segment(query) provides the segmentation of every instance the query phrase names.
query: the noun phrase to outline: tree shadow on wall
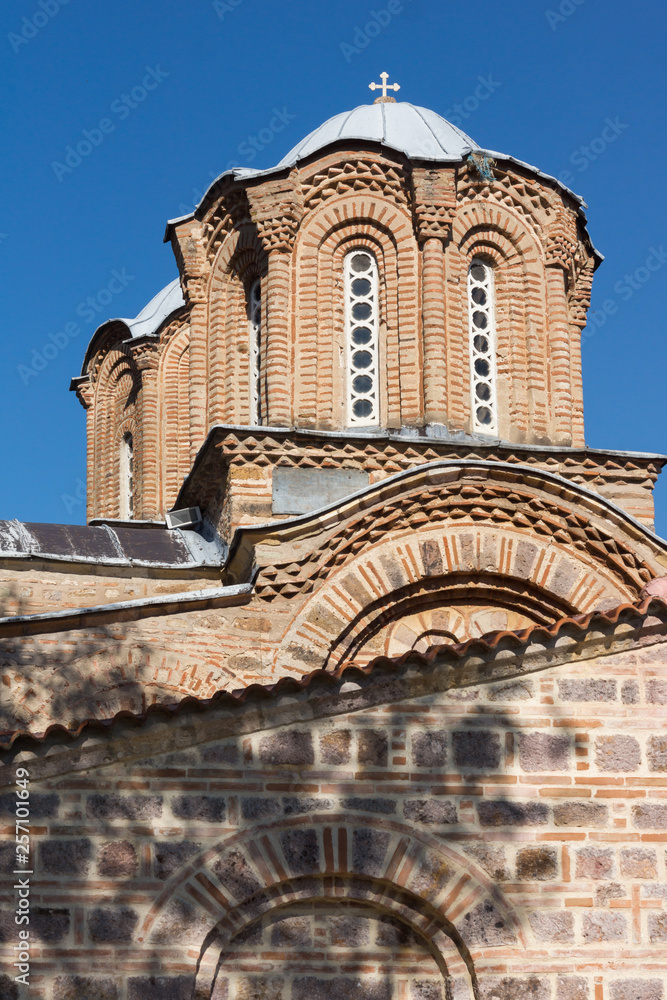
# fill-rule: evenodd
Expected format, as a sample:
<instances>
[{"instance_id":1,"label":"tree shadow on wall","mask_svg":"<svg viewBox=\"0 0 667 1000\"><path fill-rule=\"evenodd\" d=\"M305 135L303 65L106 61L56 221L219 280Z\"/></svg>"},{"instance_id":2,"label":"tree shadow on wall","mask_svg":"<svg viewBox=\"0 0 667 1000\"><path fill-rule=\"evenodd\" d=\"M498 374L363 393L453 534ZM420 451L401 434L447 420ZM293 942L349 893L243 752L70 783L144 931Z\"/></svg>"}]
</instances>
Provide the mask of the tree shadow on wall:
<instances>
[{"instance_id":1,"label":"tree shadow on wall","mask_svg":"<svg viewBox=\"0 0 667 1000\"><path fill-rule=\"evenodd\" d=\"M122 710L141 712L146 708L145 686L128 676L126 652L115 662L117 650L125 639L123 621L110 626L93 626L86 629L14 637L0 634L0 672L3 694L0 710L0 733L8 733L17 729L44 731L49 724L60 723L72 728L89 718L110 717ZM19 617L33 613L17 582L0 591L0 617ZM134 672L148 654L150 646L138 642L133 648Z\"/></svg>"},{"instance_id":2,"label":"tree shadow on wall","mask_svg":"<svg viewBox=\"0 0 667 1000\"><path fill-rule=\"evenodd\" d=\"M437 841L460 856L490 886L485 898L457 914L451 927L472 953L516 945L516 931L506 919L502 885L526 882L536 890L561 876L559 849L538 840L555 809L528 785L517 794L517 778L540 781L545 771L569 772L575 767L574 735L563 725L548 733L525 731L526 717L544 715L542 673L495 683L451 690L437 697L395 695L366 710L321 712L316 723L292 722L282 729L265 697L250 696L249 708L262 704L263 725L243 736L199 740L197 717L183 713L184 749L129 755L126 762L35 782L31 796L32 819L41 829L35 836L34 936L43 951L34 972L47 962L55 1000L192 1000L195 968L209 943L218 968L214 987L204 1000L399 1000L465 1000L487 996L486 986L470 988L458 973L449 982L432 941L411 917L394 878L387 877L388 854L378 859L378 834L400 828L419 841ZM331 823L349 827L350 845L343 862L340 843L327 890L314 874L310 839L266 845L272 830L315 829L318 848L325 852L323 828ZM418 898L422 914L431 914L433 890L448 889L457 881L452 871L423 870L406 887ZM223 944L210 937L212 899L234 900L244 919ZM538 978L507 976L494 984L493 994L504 1000L540 993ZM111 741L115 736L96 730L70 741L53 741L58 752ZM273 850L283 874L269 890L261 882L260 869ZM149 905L164 893L164 904L150 933L137 942ZM0 933L10 947L15 939L11 893L7 895ZM234 840L234 845L220 861L203 862L207 847ZM30 767L30 744L19 740L13 758ZM16 800L12 791L0 797L0 811L10 816ZM0 979L0 997L18 1000L12 981ZM0 862L10 872L14 845L3 845ZM379 684L396 677L401 668L376 672ZM57 668L68 677L67 649L61 649ZM304 701L318 694L318 682L296 696ZM345 674L344 684L355 684L355 670ZM211 884L206 906L197 898ZM376 680L358 675L370 689ZM182 725L179 714L168 725Z\"/></svg>"}]
</instances>

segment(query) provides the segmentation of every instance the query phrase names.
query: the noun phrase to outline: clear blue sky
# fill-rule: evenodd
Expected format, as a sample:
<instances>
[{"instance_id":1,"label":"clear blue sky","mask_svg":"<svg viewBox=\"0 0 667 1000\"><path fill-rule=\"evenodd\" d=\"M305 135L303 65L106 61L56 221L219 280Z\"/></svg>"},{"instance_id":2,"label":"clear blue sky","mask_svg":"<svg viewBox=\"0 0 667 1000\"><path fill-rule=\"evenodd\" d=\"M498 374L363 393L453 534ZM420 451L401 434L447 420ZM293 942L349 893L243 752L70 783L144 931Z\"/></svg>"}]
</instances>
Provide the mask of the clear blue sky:
<instances>
[{"instance_id":1,"label":"clear blue sky","mask_svg":"<svg viewBox=\"0 0 667 1000\"><path fill-rule=\"evenodd\" d=\"M133 317L177 272L171 249L162 243L166 219L189 212L212 177L232 164L270 166L304 135L333 114L371 100L368 83L385 70L403 86L399 97L452 117L463 103L465 128L481 146L510 153L566 180L589 204L590 232L606 258L593 285L595 318L586 331L584 354L587 442L590 447L667 452L664 405L667 344L662 308L667 282L667 260L659 255L667 242L664 188L666 65L664 47L667 13L659 0L630 4L616 0L478 0L474 4L429 0L337 0L332 4L307 0L116 0L112 3L53 0L4 0L0 14L0 67L5 120L2 130L0 256L3 287L1 397L3 436L0 518L83 523L84 504L71 505L85 477L85 416L68 383L79 372L84 349L96 326L110 316ZM667 535L667 476L657 491L658 531ZM492 81L492 94L475 108L479 76ZM91 152L78 163L65 149L89 141ZM38 375L23 374L43 357L50 355Z\"/></svg>"}]
</instances>

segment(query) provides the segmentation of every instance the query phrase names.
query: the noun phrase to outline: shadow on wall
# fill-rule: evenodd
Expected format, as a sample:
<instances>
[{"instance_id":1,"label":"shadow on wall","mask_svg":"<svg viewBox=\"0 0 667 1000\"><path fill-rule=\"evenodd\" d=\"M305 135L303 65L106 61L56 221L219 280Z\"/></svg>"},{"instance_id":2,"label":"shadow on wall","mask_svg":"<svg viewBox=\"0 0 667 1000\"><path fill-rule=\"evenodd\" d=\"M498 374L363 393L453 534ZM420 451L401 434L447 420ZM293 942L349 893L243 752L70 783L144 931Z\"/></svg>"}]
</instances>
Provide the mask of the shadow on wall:
<instances>
[{"instance_id":1,"label":"shadow on wall","mask_svg":"<svg viewBox=\"0 0 667 1000\"><path fill-rule=\"evenodd\" d=\"M500 887L505 882L547 883L561 877L561 860L557 848L537 839L551 820L551 807L533 791L541 772L572 768L574 737L565 727L549 733L517 733L517 714L541 693L538 675L487 687L471 688L277 729L265 702L263 729L244 737L199 741L202 715L172 719L188 749L145 757L131 749L132 727L124 734L126 762L40 781L31 793L32 819L37 820L33 933L41 950L40 969L53 986L53 1000L233 1000L357 1000L471 1000L478 997L543 997L540 977L494 979L491 994L472 968L475 955L525 946L526 924L512 912ZM15 938L10 899L0 929L9 948ZM81 748L111 739L97 734L73 742ZM12 871L13 845L4 844L3 870ZM518 761L528 776L525 789L516 792ZM11 813L15 800L11 792L0 799L3 813ZM14 998L12 982L0 980L0 996ZM16 759L31 767L25 742Z\"/></svg>"},{"instance_id":2,"label":"shadow on wall","mask_svg":"<svg viewBox=\"0 0 667 1000\"><path fill-rule=\"evenodd\" d=\"M44 728L44 719L82 721L90 717L111 717L120 710L137 711L138 706L146 707L146 688L128 676L126 652L115 661L115 647L127 638L127 626L122 621L111 626L96 626L85 633L49 633L28 638L0 638L0 670L2 674L3 696L0 706L0 731L13 731L19 728L31 729L34 719L39 719L39 730ZM34 612L16 582L0 590L0 617L18 617ZM137 665L148 652L149 646L137 643L133 657ZM30 678L29 690L25 691L26 676ZM173 701L180 700L176 693Z\"/></svg>"}]
</instances>

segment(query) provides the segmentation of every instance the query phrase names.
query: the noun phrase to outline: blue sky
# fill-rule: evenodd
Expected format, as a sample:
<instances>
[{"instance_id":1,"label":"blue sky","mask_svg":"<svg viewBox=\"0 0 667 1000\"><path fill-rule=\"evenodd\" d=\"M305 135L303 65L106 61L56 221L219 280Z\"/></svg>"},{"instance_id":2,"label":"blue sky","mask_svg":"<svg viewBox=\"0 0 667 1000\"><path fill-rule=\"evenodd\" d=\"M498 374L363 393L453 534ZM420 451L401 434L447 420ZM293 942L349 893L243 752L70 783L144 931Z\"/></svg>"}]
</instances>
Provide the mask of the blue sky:
<instances>
[{"instance_id":1,"label":"blue sky","mask_svg":"<svg viewBox=\"0 0 667 1000\"><path fill-rule=\"evenodd\" d=\"M95 327L109 316L131 317L178 272L170 247L161 243L166 220L189 211L213 177L232 164L267 167L327 117L373 99L367 84L385 70L402 85L399 97L454 118L482 146L513 154L564 180L588 202L591 235L606 258L595 279L592 315L583 346L587 444L592 447L667 452L663 405L667 346L661 309L667 285L664 96L667 89L664 38L667 14L658 0L631 5L615 0L478 0L474 5L430 0L337 0L329 5L308 0L119 0L107 5L73 0L4 0L0 14L0 80L5 97L1 165L0 263L4 293L0 330L4 359L0 372L3 476L0 485L0 518L84 523L85 414L68 387ZM667 472L656 492L658 532L667 535ZM492 93L480 103L473 97L481 76ZM83 142L91 149L80 161L66 150Z\"/></svg>"}]
</instances>

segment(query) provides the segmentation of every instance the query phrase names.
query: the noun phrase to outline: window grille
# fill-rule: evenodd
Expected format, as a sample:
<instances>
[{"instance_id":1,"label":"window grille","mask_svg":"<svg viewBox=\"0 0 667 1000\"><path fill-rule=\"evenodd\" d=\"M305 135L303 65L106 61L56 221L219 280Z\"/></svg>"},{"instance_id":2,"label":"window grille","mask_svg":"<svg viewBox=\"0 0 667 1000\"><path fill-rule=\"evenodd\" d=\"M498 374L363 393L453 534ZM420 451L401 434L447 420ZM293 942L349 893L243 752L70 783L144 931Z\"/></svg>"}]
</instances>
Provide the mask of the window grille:
<instances>
[{"instance_id":1,"label":"window grille","mask_svg":"<svg viewBox=\"0 0 667 1000\"><path fill-rule=\"evenodd\" d=\"M345 256L345 313L347 381L347 414L349 426L370 426L379 425L378 333L379 320L377 263L373 255L364 250L353 250Z\"/></svg>"},{"instance_id":2,"label":"window grille","mask_svg":"<svg viewBox=\"0 0 667 1000\"><path fill-rule=\"evenodd\" d=\"M250 397L250 423L258 427L262 423L260 379L261 373L261 279L256 278L249 287L247 311L248 317L249 357Z\"/></svg>"},{"instance_id":3,"label":"window grille","mask_svg":"<svg viewBox=\"0 0 667 1000\"><path fill-rule=\"evenodd\" d=\"M134 469L133 438L130 433L126 433L123 437L121 444L119 478L120 493L119 516L124 519L131 519L134 515Z\"/></svg>"},{"instance_id":4,"label":"window grille","mask_svg":"<svg viewBox=\"0 0 667 1000\"><path fill-rule=\"evenodd\" d=\"M497 434L496 359L496 343L493 270L488 264L475 259L470 266L468 274L471 386L473 430L486 434Z\"/></svg>"}]
</instances>

